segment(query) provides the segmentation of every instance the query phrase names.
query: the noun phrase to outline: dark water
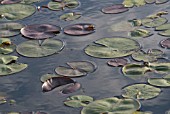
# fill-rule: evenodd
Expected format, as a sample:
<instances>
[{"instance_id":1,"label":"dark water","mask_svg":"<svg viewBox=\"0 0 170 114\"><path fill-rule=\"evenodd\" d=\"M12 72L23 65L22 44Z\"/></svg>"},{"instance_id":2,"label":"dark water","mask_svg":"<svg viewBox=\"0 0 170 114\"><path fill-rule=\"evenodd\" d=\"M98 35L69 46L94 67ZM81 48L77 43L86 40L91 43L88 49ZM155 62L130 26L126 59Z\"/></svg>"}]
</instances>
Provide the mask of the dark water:
<instances>
[{"instance_id":1,"label":"dark water","mask_svg":"<svg viewBox=\"0 0 170 114\"><path fill-rule=\"evenodd\" d=\"M106 6L111 4L122 3L124 0L80 0L81 4L78 8L69 10L61 11L51 11L44 8L42 12L37 12L32 16L18 22L29 25L29 24L33 24L48 23L65 27L66 25L83 22L84 23L92 23L96 25L96 32L90 35L77 37L75 36L69 36L62 33L55 37L55 39L60 39L66 42L66 46L62 52L48 57L38 58L29 58L23 57L14 52L13 55L20 56L19 61L28 64L29 66L27 69L19 73L4 77L0 77L0 91L7 94L8 98L17 100L15 105L4 104L0 106L0 112L21 111L36 111L40 110L49 112L51 114L80 114L81 108L71 108L64 106L63 101L69 96L80 94L88 95L94 97L95 99L99 99L107 97L117 96L121 96L121 88L129 84L138 83L142 82L146 83L146 77L162 76L153 73L145 74L147 76L137 80L133 80L124 76L121 72L120 68L109 67L106 63L109 59L99 59L88 56L84 53L83 49L89 44L98 39L105 37L122 36L127 37L127 33L115 32L111 31L110 25L116 24L121 21L125 21L136 18L143 18L151 14L155 13L159 11L166 11L170 12L170 2L160 5L149 4L141 7L137 7L132 8L127 12L119 14L114 15L110 15L104 14L100 11L103 6ZM54 69L59 65L63 65L67 62L72 61L77 61L80 60L87 60L94 61L98 65L98 69L94 72L85 77L74 79L82 84L83 90L67 95L60 95L56 89L52 91L47 93L43 93L41 89L41 85L40 78L43 74L50 73L54 73ZM141 111L151 111L155 114L163 114L170 109L170 88L163 88L161 94L156 98L149 100L141 101L142 106ZM145 51L146 50L151 48L162 49L165 53L166 57L170 57L170 51L162 48L158 45L161 40L167 38L157 35L157 32L153 32L156 34L148 38L142 39L144 38L137 39ZM75 11L82 12L83 16L79 19L74 21L68 22L62 21L58 19L61 14L71 11ZM27 40L20 35L19 35L11 39L17 44ZM34 5L46 5L50 0L44 0L43 2L37 3ZM168 19L170 19L170 14L164 16ZM127 58L131 61L131 58Z\"/></svg>"}]
</instances>

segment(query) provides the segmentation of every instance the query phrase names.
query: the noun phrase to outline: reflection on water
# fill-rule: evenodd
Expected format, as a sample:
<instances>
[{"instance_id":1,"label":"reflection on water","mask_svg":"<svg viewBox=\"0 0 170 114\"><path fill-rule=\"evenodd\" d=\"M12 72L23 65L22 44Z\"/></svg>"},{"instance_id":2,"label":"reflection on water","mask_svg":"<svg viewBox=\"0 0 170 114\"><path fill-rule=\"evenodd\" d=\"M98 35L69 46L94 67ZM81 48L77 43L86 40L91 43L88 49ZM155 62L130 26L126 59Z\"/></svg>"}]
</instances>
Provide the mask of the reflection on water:
<instances>
[{"instance_id":1,"label":"reflection on water","mask_svg":"<svg viewBox=\"0 0 170 114\"><path fill-rule=\"evenodd\" d=\"M143 18L158 11L166 10L170 12L170 2L160 5L156 5L152 4L136 8L132 8L127 12L120 14L110 15L104 14L100 11L102 7L111 4L122 3L123 0L80 0L81 4L82 5L72 11L82 12L82 17L78 20L67 22L59 20L59 16L65 12L69 12L73 10L57 11L49 11L48 9L44 9L40 12L36 12L33 16L20 21L19 22L26 24L31 24L48 23L52 24L59 25L63 28L67 25L81 22L86 23L91 23L95 24L96 28L96 33L85 36L78 37L74 36L69 36L61 33L54 38L59 39L65 41L66 45L64 50L58 54L53 55L48 57L40 58L32 58L20 57L20 61L29 65L27 69L20 73L5 77L1 77L0 84L0 91L6 93L9 99L14 99L17 101L15 105L11 105L7 104L0 106L0 112L19 111L37 111L39 110L46 111L52 114L80 114L80 109L72 108L67 107L63 105L63 102L68 96L78 94L83 94L91 96L97 99L108 97L117 96L121 95L121 88L129 84L142 82L146 82L146 78L150 76L155 76L156 74L151 73L142 79L140 80L133 80L122 75L120 68L115 68L107 66L106 62L109 60L105 59L97 59L86 55L83 50L86 46L96 40L104 37L121 36L127 37L127 33L119 32L115 32L111 31L111 25L119 23L120 21L124 21L129 20L135 18ZM75 93L67 95L63 95L59 94L57 90L52 91L48 93L43 93L41 89L41 85L40 79L41 75L48 73L54 73L54 70L57 66L62 65L69 61L84 60L94 61L98 65L98 69L93 73L91 73L85 77L79 78L74 79L83 85L83 89ZM152 111L156 114L163 114L170 109L170 98L169 100L170 89L164 87L161 94L157 98L145 101L141 101L142 105L142 111ZM159 36L156 32L152 37L146 38L137 39L140 43L143 49L146 50L150 48L163 49L157 44L166 37ZM17 44L27 40L20 35L11 39ZM36 5L43 5L47 4L49 0L45 0L41 3L36 3ZM164 49L166 55L170 58L169 51ZM170 15L167 15L166 18L169 19ZM16 52L14 55L18 55Z\"/></svg>"}]
</instances>

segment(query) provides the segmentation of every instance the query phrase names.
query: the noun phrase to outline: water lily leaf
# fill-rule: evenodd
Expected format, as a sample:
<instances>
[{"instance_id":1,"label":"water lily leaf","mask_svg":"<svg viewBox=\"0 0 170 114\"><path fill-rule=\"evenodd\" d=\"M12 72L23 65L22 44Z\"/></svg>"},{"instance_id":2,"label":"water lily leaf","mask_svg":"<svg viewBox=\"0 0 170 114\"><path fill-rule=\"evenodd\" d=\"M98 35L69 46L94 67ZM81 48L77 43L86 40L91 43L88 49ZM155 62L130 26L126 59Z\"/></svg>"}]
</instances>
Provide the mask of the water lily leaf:
<instances>
[{"instance_id":1,"label":"water lily leaf","mask_svg":"<svg viewBox=\"0 0 170 114\"><path fill-rule=\"evenodd\" d=\"M139 109L141 105L140 105L139 101L138 101L134 99L119 99L116 97L112 97L110 98L106 98L98 100L95 101L90 103L81 110L81 114L131 114L135 111Z\"/></svg>"},{"instance_id":2,"label":"water lily leaf","mask_svg":"<svg viewBox=\"0 0 170 114\"><path fill-rule=\"evenodd\" d=\"M18 45L16 49L18 53L24 56L29 57L42 57L51 55L57 53L63 49L64 47L64 46L63 42L59 40L47 39L45 40L41 43L36 40L32 40L24 42Z\"/></svg>"},{"instance_id":3,"label":"water lily leaf","mask_svg":"<svg viewBox=\"0 0 170 114\"><path fill-rule=\"evenodd\" d=\"M0 38L0 54L7 54L11 53L15 50L16 46L16 45L12 43L10 39L6 38Z\"/></svg>"},{"instance_id":4,"label":"water lily leaf","mask_svg":"<svg viewBox=\"0 0 170 114\"><path fill-rule=\"evenodd\" d=\"M149 99L156 97L160 94L161 90L160 88L157 88L153 86L145 84L135 84L128 86L123 88L123 90L122 88L123 92L122 96L126 98L130 98L141 99L146 99L144 100Z\"/></svg>"},{"instance_id":5,"label":"water lily leaf","mask_svg":"<svg viewBox=\"0 0 170 114\"><path fill-rule=\"evenodd\" d=\"M81 17L81 13L77 12L73 12L71 13L67 13L60 16L60 19L63 20L68 21L72 21L77 19Z\"/></svg>"},{"instance_id":6,"label":"water lily leaf","mask_svg":"<svg viewBox=\"0 0 170 114\"><path fill-rule=\"evenodd\" d=\"M18 23L1 23L0 26L0 37L9 37L14 36L20 34L20 29L24 27L22 24Z\"/></svg>"},{"instance_id":7,"label":"water lily leaf","mask_svg":"<svg viewBox=\"0 0 170 114\"><path fill-rule=\"evenodd\" d=\"M9 63L17 61L18 57L17 56L3 55L0 54L0 64L11 64Z\"/></svg>"},{"instance_id":8,"label":"water lily leaf","mask_svg":"<svg viewBox=\"0 0 170 114\"><path fill-rule=\"evenodd\" d=\"M97 67L98 66L94 65L96 64L88 61L77 61L73 62L67 62L67 64L71 67L68 67L60 66L55 69L56 73L60 75L72 77L76 77L83 76L87 75L87 74L95 71Z\"/></svg>"},{"instance_id":9,"label":"water lily leaf","mask_svg":"<svg viewBox=\"0 0 170 114\"><path fill-rule=\"evenodd\" d=\"M152 69L157 73L160 73L161 74L170 72L170 63L168 62L164 63L160 63L156 62L154 63L150 63L149 62L148 67Z\"/></svg>"},{"instance_id":10,"label":"water lily leaf","mask_svg":"<svg viewBox=\"0 0 170 114\"><path fill-rule=\"evenodd\" d=\"M166 23L162 25L156 27L155 30L166 30L170 29L170 23Z\"/></svg>"},{"instance_id":11,"label":"water lily leaf","mask_svg":"<svg viewBox=\"0 0 170 114\"><path fill-rule=\"evenodd\" d=\"M158 34L163 36L170 37L170 29L168 30L166 30L162 32L159 32Z\"/></svg>"},{"instance_id":12,"label":"water lily leaf","mask_svg":"<svg viewBox=\"0 0 170 114\"><path fill-rule=\"evenodd\" d=\"M11 4L7 5L1 5L0 8L0 21L14 21L22 19L32 15L36 10L36 9L35 7L31 5L19 4Z\"/></svg>"},{"instance_id":13,"label":"water lily leaf","mask_svg":"<svg viewBox=\"0 0 170 114\"><path fill-rule=\"evenodd\" d=\"M78 24L70 25L64 28L64 33L70 35L80 36L83 35L87 35L95 32L95 28L93 24L85 23L80 23Z\"/></svg>"},{"instance_id":14,"label":"water lily leaf","mask_svg":"<svg viewBox=\"0 0 170 114\"><path fill-rule=\"evenodd\" d=\"M81 88L81 84L76 82L76 83L69 84L68 86L64 87L61 91L62 94L67 94L72 93L80 89Z\"/></svg>"},{"instance_id":15,"label":"water lily leaf","mask_svg":"<svg viewBox=\"0 0 170 114\"><path fill-rule=\"evenodd\" d=\"M49 74L46 74L42 75L40 79L42 83L43 82L44 82L54 77L59 77L61 75L53 74L47 73Z\"/></svg>"},{"instance_id":16,"label":"water lily leaf","mask_svg":"<svg viewBox=\"0 0 170 114\"><path fill-rule=\"evenodd\" d=\"M159 17L157 18L148 18L142 19L142 24L143 26L151 28L159 26L166 23L167 21L167 19L165 18Z\"/></svg>"},{"instance_id":17,"label":"water lily leaf","mask_svg":"<svg viewBox=\"0 0 170 114\"><path fill-rule=\"evenodd\" d=\"M64 103L66 106L73 107L83 107L88 105L86 104L90 104L88 103L93 102L93 98L89 96L83 95L73 95L75 96L68 97L66 101L64 101Z\"/></svg>"},{"instance_id":18,"label":"water lily leaf","mask_svg":"<svg viewBox=\"0 0 170 114\"><path fill-rule=\"evenodd\" d=\"M89 45L85 48L85 52L88 56L89 55L93 57L102 58L113 58L126 56L130 55L140 49L140 44L134 40L126 38L104 38L100 39L94 42L95 44Z\"/></svg>"},{"instance_id":19,"label":"water lily leaf","mask_svg":"<svg viewBox=\"0 0 170 114\"><path fill-rule=\"evenodd\" d=\"M151 3L162 4L168 2L170 0L145 0L147 4L148 2L150 4Z\"/></svg>"},{"instance_id":20,"label":"water lily leaf","mask_svg":"<svg viewBox=\"0 0 170 114\"><path fill-rule=\"evenodd\" d=\"M22 0L21 3L26 4L30 4L41 1L42 0Z\"/></svg>"},{"instance_id":21,"label":"water lily leaf","mask_svg":"<svg viewBox=\"0 0 170 114\"><path fill-rule=\"evenodd\" d=\"M141 19L131 19L133 20L128 20L128 22L131 22L134 27L137 27L142 25L142 23Z\"/></svg>"},{"instance_id":22,"label":"water lily leaf","mask_svg":"<svg viewBox=\"0 0 170 114\"><path fill-rule=\"evenodd\" d=\"M163 87L170 87L170 78L149 78L148 81L148 83L154 86Z\"/></svg>"},{"instance_id":23,"label":"water lily leaf","mask_svg":"<svg viewBox=\"0 0 170 114\"><path fill-rule=\"evenodd\" d=\"M138 38L139 37L140 38L141 37L145 38L150 36L154 34L152 33L148 30L142 29L136 29L132 31L130 31L129 35L132 37Z\"/></svg>"},{"instance_id":24,"label":"water lily leaf","mask_svg":"<svg viewBox=\"0 0 170 114\"><path fill-rule=\"evenodd\" d=\"M47 80L42 84L42 88L43 92L47 92L53 90L55 88L66 85L73 83L75 83L75 81L68 77L55 77L51 78Z\"/></svg>"},{"instance_id":25,"label":"water lily leaf","mask_svg":"<svg viewBox=\"0 0 170 114\"><path fill-rule=\"evenodd\" d=\"M128 61L127 60L127 59L120 58L116 58L114 59L109 61L106 63L110 66L117 67L126 65Z\"/></svg>"},{"instance_id":26,"label":"water lily leaf","mask_svg":"<svg viewBox=\"0 0 170 114\"><path fill-rule=\"evenodd\" d=\"M3 104L7 103L6 97L1 95L0 96L0 105Z\"/></svg>"},{"instance_id":27,"label":"water lily leaf","mask_svg":"<svg viewBox=\"0 0 170 114\"><path fill-rule=\"evenodd\" d=\"M79 4L80 3L76 0L62 0L60 1L52 1L48 3L48 8L52 10L64 10L66 8L76 8Z\"/></svg>"},{"instance_id":28,"label":"water lily leaf","mask_svg":"<svg viewBox=\"0 0 170 114\"><path fill-rule=\"evenodd\" d=\"M170 38L163 40L160 42L160 44L162 47L170 49Z\"/></svg>"},{"instance_id":29,"label":"water lily leaf","mask_svg":"<svg viewBox=\"0 0 170 114\"><path fill-rule=\"evenodd\" d=\"M0 4L13 4L21 2L23 0L0 0Z\"/></svg>"},{"instance_id":30,"label":"water lily leaf","mask_svg":"<svg viewBox=\"0 0 170 114\"><path fill-rule=\"evenodd\" d=\"M163 53L161 50L155 49L150 49L150 51L149 49L147 53L142 50L141 50L137 52L132 54L132 58L137 61L151 62L156 61L157 61L157 59L162 57Z\"/></svg>"},{"instance_id":31,"label":"water lily leaf","mask_svg":"<svg viewBox=\"0 0 170 114\"><path fill-rule=\"evenodd\" d=\"M146 4L145 0L124 0L123 3L123 4L125 7L129 7L138 6L136 7L142 6Z\"/></svg>"},{"instance_id":32,"label":"water lily leaf","mask_svg":"<svg viewBox=\"0 0 170 114\"><path fill-rule=\"evenodd\" d=\"M57 34L60 33L61 28L58 26L47 24L36 24L32 25L29 25L21 29L21 34L28 38L35 39L39 39L37 40L41 39L44 39L53 37Z\"/></svg>"},{"instance_id":33,"label":"water lily leaf","mask_svg":"<svg viewBox=\"0 0 170 114\"><path fill-rule=\"evenodd\" d=\"M146 112L136 111L132 114L154 114L152 112L148 111Z\"/></svg>"},{"instance_id":34,"label":"water lily leaf","mask_svg":"<svg viewBox=\"0 0 170 114\"><path fill-rule=\"evenodd\" d=\"M115 4L117 5L108 6L103 8L102 11L103 13L108 14L116 14L128 11L128 8L124 7L124 5L122 4Z\"/></svg>"},{"instance_id":35,"label":"water lily leaf","mask_svg":"<svg viewBox=\"0 0 170 114\"><path fill-rule=\"evenodd\" d=\"M150 4L155 3L156 0L145 0L146 3Z\"/></svg>"}]
</instances>

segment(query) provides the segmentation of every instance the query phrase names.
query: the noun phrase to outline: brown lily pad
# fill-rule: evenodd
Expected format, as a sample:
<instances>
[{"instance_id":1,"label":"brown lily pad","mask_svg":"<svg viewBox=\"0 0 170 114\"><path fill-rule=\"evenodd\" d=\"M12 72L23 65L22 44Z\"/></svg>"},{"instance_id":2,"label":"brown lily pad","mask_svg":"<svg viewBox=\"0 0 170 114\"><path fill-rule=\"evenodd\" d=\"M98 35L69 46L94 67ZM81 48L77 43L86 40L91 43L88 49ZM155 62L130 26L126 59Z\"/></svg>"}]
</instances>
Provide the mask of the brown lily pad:
<instances>
[{"instance_id":1,"label":"brown lily pad","mask_svg":"<svg viewBox=\"0 0 170 114\"><path fill-rule=\"evenodd\" d=\"M108 65L110 66L117 67L126 65L128 61L127 60L127 59L120 58L116 58L114 59L113 59L107 62Z\"/></svg>"},{"instance_id":2,"label":"brown lily pad","mask_svg":"<svg viewBox=\"0 0 170 114\"><path fill-rule=\"evenodd\" d=\"M72 93L80 89L81 88L81 84L76 82L77 83L74 83L70 84L61 90L62 95L63 94L67 94Z\"/></svg>"},{"instance_id":3,"label":"brown lily pad","mask_svg":"<svg viewBox=\"0 0 170 114\"><path fill-rule=\"evenodd\" d=\"M160 44L162 47L170 49L170 38L163 40L160 42Z\"/></svg>"},{"instance_id":4,"label":"brown lily pad","mask_svg":"<svg viewBox=\"0 0 170 114\"><path fill-rule=\"evenodd\" d=\"M0 0L0 4L12 4L21 2L23 0Z\"/></svg>"}]
</instances>

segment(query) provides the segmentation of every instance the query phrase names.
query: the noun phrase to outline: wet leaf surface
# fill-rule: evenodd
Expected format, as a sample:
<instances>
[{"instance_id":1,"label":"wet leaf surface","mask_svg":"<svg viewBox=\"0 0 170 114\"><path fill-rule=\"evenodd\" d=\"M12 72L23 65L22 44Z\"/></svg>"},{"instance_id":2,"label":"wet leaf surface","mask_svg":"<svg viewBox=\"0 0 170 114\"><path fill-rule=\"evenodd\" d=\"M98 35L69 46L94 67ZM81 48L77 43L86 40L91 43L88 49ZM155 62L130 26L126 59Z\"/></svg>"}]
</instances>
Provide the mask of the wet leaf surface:
<instances>
[{"instance_id":1,"label":"wet leaf surface","mask_svg":"<svg viewBox=\"0 0 170 114\"><path fill-rule=\"evenodd\" d=\"M160 45L165 48L168 48L169 50L170 46L170 38L167 39L163 40L160 42Z\"/></svg>"},{"instance_id":2,"label":"wet leaf surface","mask_svg":"<svg viewBox=\"0 0 170 114\"><path fill-rule=\"evenodd\" d=\"M162 32L159 32L158 34L163 36L170 37L170 29L168 30L166 30Z\"/></svg>"},{"instance_id":3,"label":"wet leaf surface","mask_svg":"<svg viewBox=\"0 0 170 114\"><path fill-rule=\"evenodd\" d=\"M113 59L107 62L108 65L110 66L117 67L126 65L128 63L127 59L120 58L117 58Z\"/></svg>"},{"instance_id":4,"label":"wet leaf surface","mask_svg":"<svg viewBox=\"0 0 170 114\"><path fill-rule=\"evenodd\" d=\"M136 38L141 38L141 37L145 38L150 36L154 34L152 33L148 30L142 29L136 29L132 31L129 33L129 36Z\"/></svg>"},{"instance_id":5,"label":"wet leaf surface","mask_svg":"<svg viewBox=\"0 0 170 114\"><path fill-rule=\"evenodd\" d=\"M71 13L67 13L60 16L60 19L63 20L68 21L72 21L80 18L81 17L81 13L77 12L73 12Z\"/></svg>"},{"instance_id":6,"label":"wet leaf surface","mask_svg":"<svg viewBox=\"0 0 170 114\"><path fill-rule=\"evenodd\" d=\"M123 3L125 7L129 7L138 6L136 7L142 6L146 4L145 0L124 0Z\"/></svg>"},{"instance_id":7,"label":"wet leaf surface","mask_svg":"<svg viewBox=\"0 0 170 114\"><path fill-rule=\"evenodd\" d=\"M21 2L23 0L0 0L0 4L12 4Z\"/></svg>"},{"instance_id":8,"label":"wet leaf surface","mask_svg":"<svg viewBox=\"0 0 170 114\"><path fill-rule=\"evenodd\" d=\"M60 75L48 73L49 74L46 74L42 75L40 79L41 81L42 82L48 81L47 80L52 78L55 77L59 77Z\"/></svg>"},{"instance_id":9,"label":"wet leaf surface","mask_svg":"<svg viewBox=\"0 0 170 114\"><path fill-rule=\"evenodd\" d=\"M166 23L162 25L156 27L155 30L161 31L165 30L169 30L170 28L170 23Z\"/></svg>"},{"instance_id":10,"label":"wet leaf surface","mask_svg":"<svg viewBox=\"0 0 170 114\"><path fill-rule=\"evenodd\" d=\"M148 83L154 86L163 87L170 87L170 77L168 74L166 78L166 76L162 78L150 78L148 79Z\"/></svg>"},{"instance_id":11,"label":"wet leaf surface","mask_svg":"<svg viewBox=\"0 0 170 114\"><path fill-rule=\"evenodd\" d=\"M0 38L0 54L9 54L13 52L15 50L16 46L16 45L12 43L10 39L6 38Z\"/></svg>"},{"instance_id":12,"label":"wet leaf surface","mask_svg":"<svg viewBox=\"0 0 170 114\"><path fill-rule=\"evenodd\" d=\"M170 0L145 0L147 4L148 2L150 4L151 3L162 4L168 2Z\"/></svg>"}]
</instances>

